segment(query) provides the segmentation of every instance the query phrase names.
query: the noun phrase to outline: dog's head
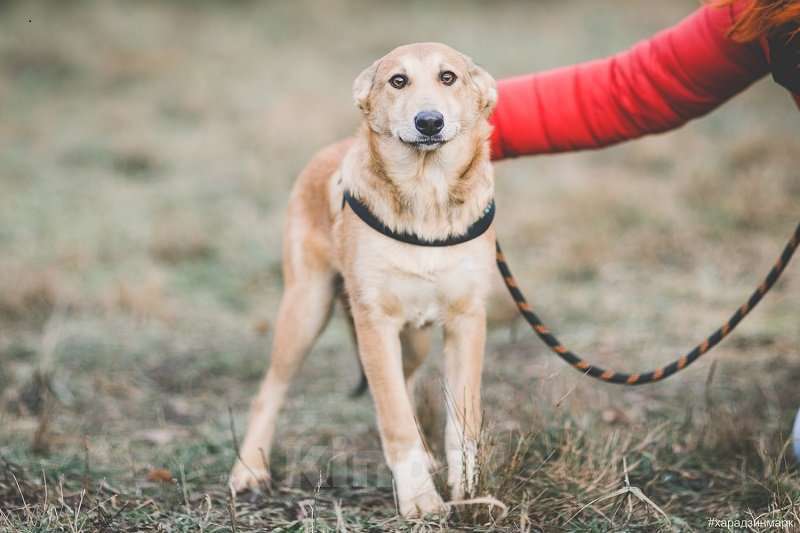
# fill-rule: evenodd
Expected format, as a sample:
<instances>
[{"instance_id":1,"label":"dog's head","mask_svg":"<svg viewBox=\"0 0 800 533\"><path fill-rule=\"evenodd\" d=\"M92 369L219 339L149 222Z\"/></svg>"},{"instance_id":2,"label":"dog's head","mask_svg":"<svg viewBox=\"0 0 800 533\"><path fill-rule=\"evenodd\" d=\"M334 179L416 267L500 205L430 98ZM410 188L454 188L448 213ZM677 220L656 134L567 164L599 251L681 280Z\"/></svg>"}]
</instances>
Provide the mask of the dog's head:
<instances>
[{"instance_id":1,"label":"dog's head","mask_svg":"<svg viewBox=\"0 0 800 533\"><path fill-rule=\"evenodd\" d=\"M354 100L363 113L371 129L377 133L391 136L404 144L422 151L434 150L487 118L495 104L497 95L495 81L486 71L475 65L470 58L445 45L437 43L416 43L396 48L364 70L356 79L353 86Z\"/></svg>"}]
</instances>

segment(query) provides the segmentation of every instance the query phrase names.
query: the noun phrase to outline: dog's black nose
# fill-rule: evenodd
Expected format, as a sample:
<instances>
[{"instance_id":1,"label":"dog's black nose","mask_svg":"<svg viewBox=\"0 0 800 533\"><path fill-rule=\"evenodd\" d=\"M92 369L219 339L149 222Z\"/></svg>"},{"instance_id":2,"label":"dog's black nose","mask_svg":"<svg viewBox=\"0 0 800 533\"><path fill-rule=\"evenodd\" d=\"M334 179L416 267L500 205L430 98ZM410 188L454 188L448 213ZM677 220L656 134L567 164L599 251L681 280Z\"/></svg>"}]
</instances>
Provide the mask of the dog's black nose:
<instances>
[{"instance_id":1,"label":"dog's black nose","mask_svg":"<svg viewBox=\"0 0 800 533\"><path fill-rule=\"evenodd\" d=\"M415 116L414 121L416 129L425 136L432 136L437 134L444 128L444 117L439 111L421 111Z\"/></svg>"}]
</instances>

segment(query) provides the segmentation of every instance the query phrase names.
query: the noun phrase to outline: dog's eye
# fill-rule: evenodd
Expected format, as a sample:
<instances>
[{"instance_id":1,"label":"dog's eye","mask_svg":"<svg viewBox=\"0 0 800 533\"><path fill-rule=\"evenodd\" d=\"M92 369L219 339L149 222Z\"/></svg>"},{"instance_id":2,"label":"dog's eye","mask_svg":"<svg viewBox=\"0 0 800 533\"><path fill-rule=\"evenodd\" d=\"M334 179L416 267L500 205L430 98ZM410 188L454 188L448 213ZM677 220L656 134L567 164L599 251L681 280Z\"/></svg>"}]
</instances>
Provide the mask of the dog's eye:
<instances>
[{"instance_id":1,"label":"dog's eye","mask_svg":"<svg viewBox=\"0 0 800 533\"><path fill-rule=\"evenodd\" d=\"M453 84L457 80L457 76L453 72L449 71L445 71L439 74L440 79L442 83L449 86Z\"/></svg>"},{"instance_id":2,"label":"dog's eye","mask_svg":"<svg viewBox=\"0 0 800 533\"><path fill-rule=\"evenodd\" d=\"M390 78L389 82L391 86L397 89L401 89L407 85L409 79L405 75L397 74Z\"/></svg>"}]
</instances>

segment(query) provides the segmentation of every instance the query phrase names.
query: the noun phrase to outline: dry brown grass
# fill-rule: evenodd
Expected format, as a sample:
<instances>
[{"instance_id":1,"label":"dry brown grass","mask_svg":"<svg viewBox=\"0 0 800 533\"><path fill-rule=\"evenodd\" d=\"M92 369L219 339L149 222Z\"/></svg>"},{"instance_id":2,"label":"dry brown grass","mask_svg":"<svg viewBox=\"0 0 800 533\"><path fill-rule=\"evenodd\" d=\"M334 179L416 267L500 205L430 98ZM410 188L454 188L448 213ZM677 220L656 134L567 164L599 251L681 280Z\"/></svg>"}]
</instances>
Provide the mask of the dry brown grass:
<instances>
[{"instance_id":1,"label":"dry brown grass","mask_svg":"<svg viewBox=\"0 0 800 533\"><path fill-rule=\"evenodd\" d=\"M11 321L31 320L37 318L41 320L49 316L60 302L65 300L63 285L59 280L59 273L52 269L33 271L20 265L11 265L7 264L2 267L3 276L0 280L0 315L4 320Z\"/></svg>"}]
</instances>

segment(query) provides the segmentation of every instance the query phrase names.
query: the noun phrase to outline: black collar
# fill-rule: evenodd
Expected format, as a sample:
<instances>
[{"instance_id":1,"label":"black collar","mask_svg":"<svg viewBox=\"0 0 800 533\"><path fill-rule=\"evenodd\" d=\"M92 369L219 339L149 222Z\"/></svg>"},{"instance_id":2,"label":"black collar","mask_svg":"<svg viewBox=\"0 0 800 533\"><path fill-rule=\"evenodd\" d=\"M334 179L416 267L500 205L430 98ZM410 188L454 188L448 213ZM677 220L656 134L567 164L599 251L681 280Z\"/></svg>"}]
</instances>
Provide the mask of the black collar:
<instances>
[{"instance_id":1,"label":"black collar","mask_svg":"<svg viewBox=\"0 0 800 533\"><path fill-rule=\"evenodd\" d=\"M346 203L357 216L371 228L388 237L398 241L413 245L433 247L442 247L460 244L475 239L487 231L493 221L495 213L495 204L493 199L483 211L479 219L469 226L466 232L459 236L453 236L443 239L427 240L415 234L405 232L401 233L392 230L373 214L365 204L350 194L349 191L344 191L342 208Z\"/></svg>"}]
</instances>

